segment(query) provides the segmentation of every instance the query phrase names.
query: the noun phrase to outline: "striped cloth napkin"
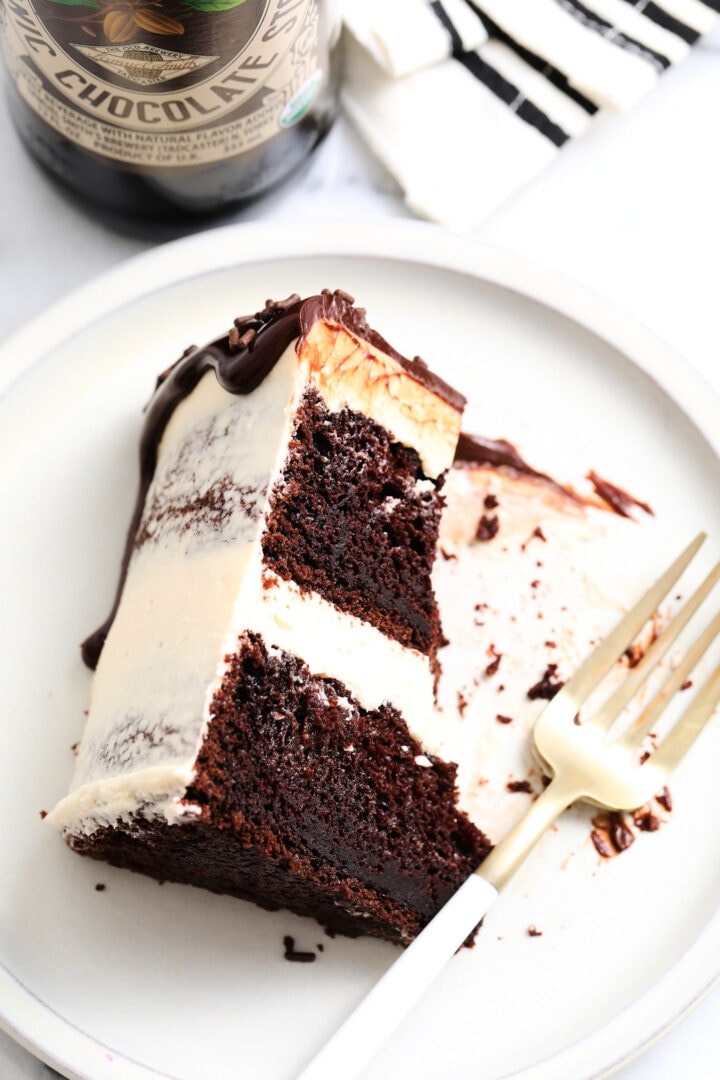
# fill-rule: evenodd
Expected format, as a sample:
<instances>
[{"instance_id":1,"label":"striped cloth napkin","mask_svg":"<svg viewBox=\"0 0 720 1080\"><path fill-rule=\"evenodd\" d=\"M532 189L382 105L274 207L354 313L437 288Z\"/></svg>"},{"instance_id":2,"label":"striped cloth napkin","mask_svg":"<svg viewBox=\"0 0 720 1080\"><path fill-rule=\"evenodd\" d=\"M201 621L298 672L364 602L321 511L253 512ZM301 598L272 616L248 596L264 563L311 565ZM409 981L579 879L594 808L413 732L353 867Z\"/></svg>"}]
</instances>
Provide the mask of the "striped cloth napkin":
<instances>
[{"instance_id":1,"label":"striped cloth napkin","mask_svg":"<svg viewBox=\"0 0 720 1080\"><path fill-rule=\"evenodd\" d=\"M342 0L346 42L345 110L353 123L402 187L408 204L417 214L456 229L470 229L553 160L561 147L609 113L629 109L647 94L667 67L682 60L696 41L717 23L720 0L539 0Z\"/></svg>"}]
</instances>

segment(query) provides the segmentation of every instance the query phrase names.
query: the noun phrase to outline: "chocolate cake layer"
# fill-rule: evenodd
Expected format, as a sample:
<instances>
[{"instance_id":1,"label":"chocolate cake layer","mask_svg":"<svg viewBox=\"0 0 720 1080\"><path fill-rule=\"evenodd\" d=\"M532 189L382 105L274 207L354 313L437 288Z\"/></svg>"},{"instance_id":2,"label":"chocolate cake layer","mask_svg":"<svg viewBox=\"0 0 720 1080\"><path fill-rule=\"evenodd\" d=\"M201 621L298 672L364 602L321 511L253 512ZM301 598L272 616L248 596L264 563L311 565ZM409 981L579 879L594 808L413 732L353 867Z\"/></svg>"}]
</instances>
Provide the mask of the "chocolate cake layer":
<instances>
[{"instance_id":1,"label":"chocolate cake layer","mask_svg":"<svg viewBox=\"0 0 720 1080\"><path fill-rule=\"evenodd\" d=\"M201 808L200 820L218 834L233 834L239 851L255 850L257 859L265 858L272 884L261 897L257 880L252 885L252 895L269 905L281 904L299 913L314 913L297 898L317 885L341 907L343 925L365 908L372 918L387 921L381 936L399 940L415 935L489 851L488 840L457 807L456 766L426 756L395 709L387 705L371 712L361 709L337 680L313 678L301 660L280 651L267 649L257 635L245 634L212 705L210 724L196 763L196 776L185 798ZM245 871L241 871L229 890L243 895ZM356 915L357 933L367 933L366 915ZM326 914L322 917L330 929L340 929ZM284 876L293 886L279 892Z\"/></svg>"},{"instance_id":2,"label":"chocolate cake layer","mask_svg":"<svg viewBox=\"0 0 720 1080\"><path fill-rule=\"evenodd\" d=\"M337 680L316 680L296 657L266 648L256 634L244 635L211 708L212 717L186 798L201 809L200 815L172 825L142 818L68 838L76 852L162 879L202 886L212 891L249 899L270 910L284 908L318 919L331 933L370 934L403 944L415 936L488 852L490 843L457 807L454 765L427 757L391 705L372 712L362 710Z\"/></svg>"},{"instance_id":3,"label":"chocolate cake layer","mask_svg":"<svg viewBox=\"0 0 720 1080\"><path fill-rule=\"evenodd\" d=\"M418 931L418 921L402 906L351 879L333 883L320 875L313 881L312 867L302 859L273 858L253 843L252 830L216 830L213 825L202 820L169 826L165 822L151 821L138 817L136 823L101 828L90 837L75 834L67 840L74 851L120 868L145 874L157 880L204 887L212 892L250 901L267 910L291 909L298 914L314 918L332 935L336 933L351 937L367 935L404 943ZM295 872L299 869L307 872L301 877Z\"/></svg>"},{"instance_id":4,"label":"chocolate cake layer","mask_svg":"<svg viewBox=\"0 0 720 1080\"><path fill-rule=\"evenodd\" d=\"M441 506L437 492L441 484L425 478L416 451L394 441L385 428L348 408L331 414L314 388L308 389L299 408L286 464L270 496L270 510L262 543L264 563L281 577L313 590L342 610L370 623L401 643L433 656L441 641L440 621L431 585Z\"/></svg>"}]
</instances>

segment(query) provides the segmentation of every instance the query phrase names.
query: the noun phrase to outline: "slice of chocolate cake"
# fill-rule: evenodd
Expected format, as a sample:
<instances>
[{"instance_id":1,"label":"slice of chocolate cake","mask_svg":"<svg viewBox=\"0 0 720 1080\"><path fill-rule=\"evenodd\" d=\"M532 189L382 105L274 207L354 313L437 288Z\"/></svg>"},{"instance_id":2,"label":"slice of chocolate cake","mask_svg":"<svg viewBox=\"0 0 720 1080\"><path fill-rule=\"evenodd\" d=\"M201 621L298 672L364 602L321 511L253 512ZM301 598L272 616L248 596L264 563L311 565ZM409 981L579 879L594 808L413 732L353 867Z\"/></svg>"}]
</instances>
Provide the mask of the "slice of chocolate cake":
<instances>
[{"instance_id":1,"label":"slice of chocolate cake","mask_svg":"<svg viewBox=\"0 0 720 1080\"><path fill-rule=\"evenodd\" d=\"M443 638L431 582L442 502L440 490L456 448L464 400L418 360L405 360L374 332L346 294L326 292L303 301L295 296L236 322L230 333L202 349L191 349L161 377L147 413L141 448L141 488L115 607L107 624L84 644L85 659L96 669L90 711L71 792L49 815L74 850L131 869L315 916L332 932L367 933L402 942L412 939L485 855L489 843L457 805L456 766L433 755L435 656Z\"/></svg>"}]
</instances>

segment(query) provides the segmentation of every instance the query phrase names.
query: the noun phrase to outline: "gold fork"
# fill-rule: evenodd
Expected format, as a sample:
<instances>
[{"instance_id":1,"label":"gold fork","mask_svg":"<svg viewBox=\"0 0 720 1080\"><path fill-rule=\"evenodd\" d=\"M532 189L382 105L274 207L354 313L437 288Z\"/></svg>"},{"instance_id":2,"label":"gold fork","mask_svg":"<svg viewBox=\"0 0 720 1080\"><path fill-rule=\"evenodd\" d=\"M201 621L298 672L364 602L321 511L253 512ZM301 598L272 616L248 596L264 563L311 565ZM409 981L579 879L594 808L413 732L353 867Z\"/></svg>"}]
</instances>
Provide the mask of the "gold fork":
<instances>
[{"instance_id":1,"label":"gold fork","mask_svg":"<svg viewBox=\"0 0 720 1080\"><path fill-rule=\"evenodd\" d=\"M589 718L579 717L580 709L630 647L707 538L701 532L593 652L544 709L534 728L534 745L553 778L526 813L397 960L299 1076L298 1080L350 1080L360 1074L487 912L501 890L549 826L572 802L586 801L614 810L635 810L665 786L667 779L688 751L720 701L720 665L715 669L681 716L648 757L640 751L670 701L683 686L720 631L720 612L713 618L629 728L613 739L612 727L720 579L719 562L614 691Z\"/></svg>"}]
</instances>

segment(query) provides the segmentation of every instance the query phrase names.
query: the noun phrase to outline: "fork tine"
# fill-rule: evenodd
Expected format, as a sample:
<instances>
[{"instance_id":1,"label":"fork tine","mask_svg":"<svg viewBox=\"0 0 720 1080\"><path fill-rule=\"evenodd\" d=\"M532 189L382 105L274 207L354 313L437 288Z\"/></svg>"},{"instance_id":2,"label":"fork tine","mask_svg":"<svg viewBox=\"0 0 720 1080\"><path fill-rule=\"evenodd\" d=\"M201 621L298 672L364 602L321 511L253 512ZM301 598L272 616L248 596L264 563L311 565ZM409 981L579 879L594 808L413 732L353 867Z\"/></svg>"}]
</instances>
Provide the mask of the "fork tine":
<instances>
[{"instance_id":1,"label":"fork tine","mask_svg":"<svg viewBox=\"0 0 720 1080\"><path fill-rule=\"evenodd\" d=\"M549 705L547 710L558 711L570 697L575 708L579 708L597 686L599 682L626 650L655 611L664 597L690 563L706 538L706 533L701 532L644 595L636 605L628 611L615 628L594 650L565 684Z\"/></svg>"},{"instance_id":2,"label":"fork tine","mask_svg":"<svg viewBox=\"0 0 720 1080\"><path fill-rule=\"evenodd\" d=\"M681 632L720 579L720 561L711 571L680 611L668 624L663 631L649 647L641 661L629 673L617 689L587 722L602 731L607 731L618 716L650 676L658 663L678 637ZM666 692L668 696L677 691L685 680L681 678L673 689ZM686 676L697 663L696 659L686 671Z\"/></svg>"},{"instance_id":3,"label":"fork tine","mask_svg":"<svg viewBox=\"0 0 720 1080\"><path fill-rule=\"evenodd\" d=\"M655 769L667 775L676 767L691 747L713 714L716 707L720 702L720 664L698 693L675 725L648 760L654 765Z\"/></svg>"},{"instance_id":4,"label":"fork tine","mask_svg":"<svg viewBox=\"0 0 720 1080\"><path fill-rule=\"evenodd\" d=\"M688 651L678 666L667 679L654 698L644 709L635 723L617 743L620 748L631 752L639 749L645 737L650 733L666 706L680 689L697 664L720 632L720 613L718 613ZM678 722L678 727L685 722L684 718Z\"/></svg>"}]
</instances>

